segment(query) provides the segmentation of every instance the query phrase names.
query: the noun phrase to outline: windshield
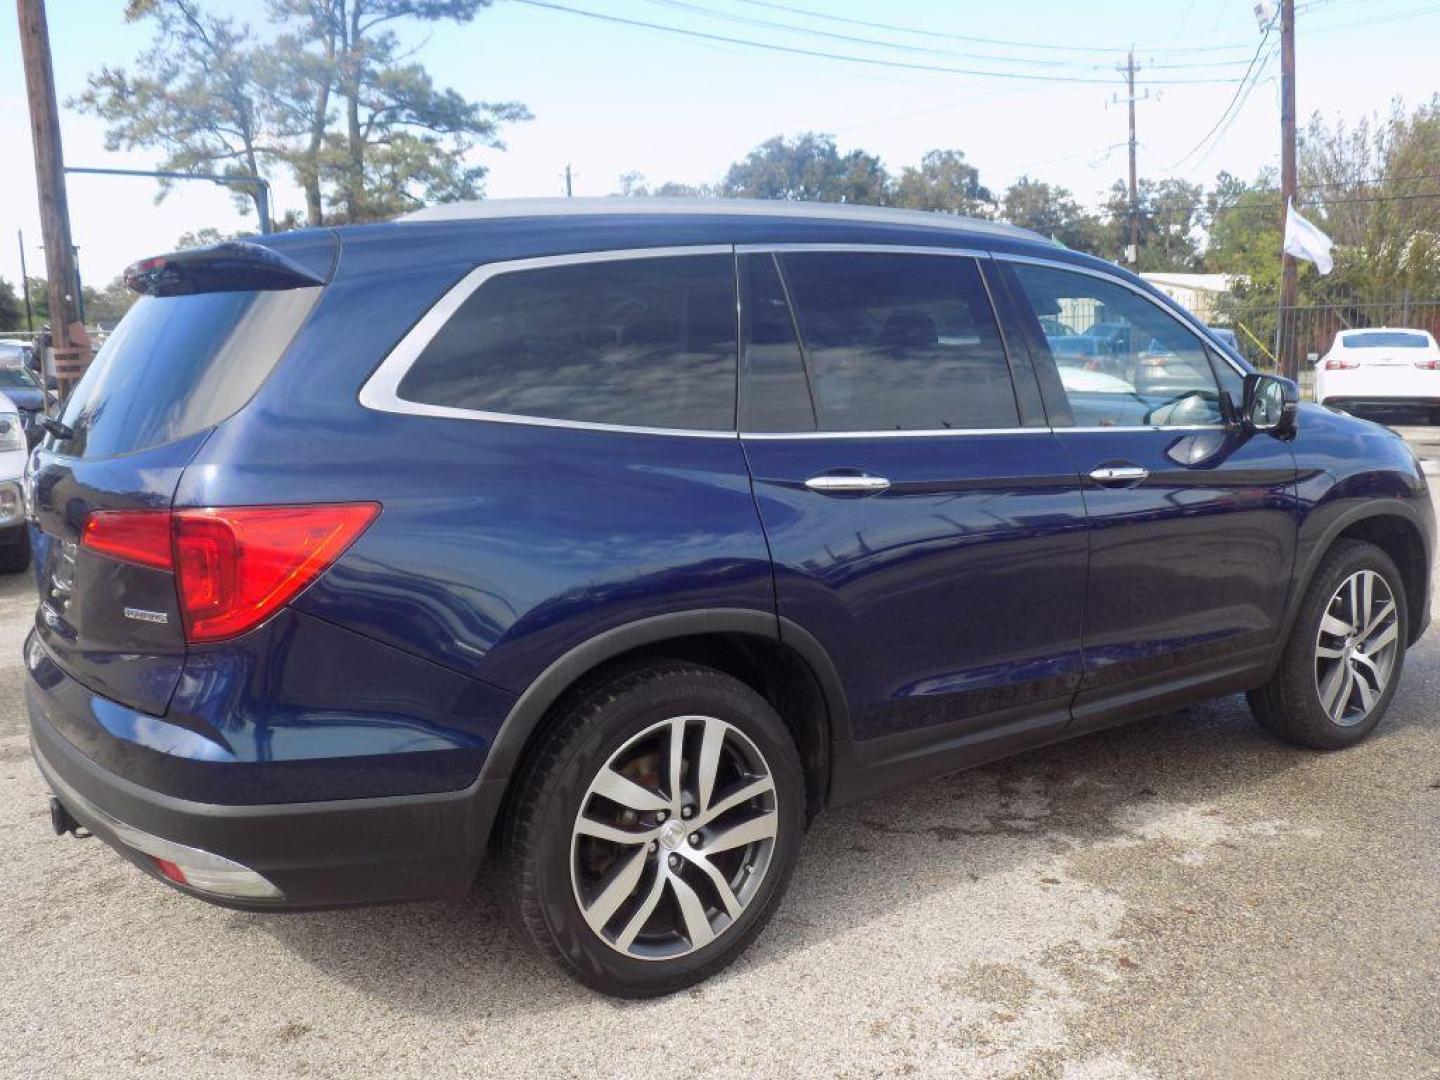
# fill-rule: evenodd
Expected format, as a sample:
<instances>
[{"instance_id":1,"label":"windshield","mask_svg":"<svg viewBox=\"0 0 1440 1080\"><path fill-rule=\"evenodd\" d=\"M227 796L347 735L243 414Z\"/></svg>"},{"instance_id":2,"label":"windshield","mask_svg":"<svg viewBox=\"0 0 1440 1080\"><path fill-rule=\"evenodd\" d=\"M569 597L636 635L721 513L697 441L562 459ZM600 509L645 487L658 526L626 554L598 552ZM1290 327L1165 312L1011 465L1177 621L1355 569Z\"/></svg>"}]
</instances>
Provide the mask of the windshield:
<instances>
[{"instance_id":1,"label":"windshield","mask_svg":"<svg viewBox=\"0 0 1440 1080\"><path fill-rule=\"evenodd\" d=\"M1348 335L1341 339L1345 348L1427 348L1431 342L1426 334L1413 332L1386 331L1384 332L1370 332Z\"/></svg>"},{"instance_id":2,"label":"windshield","mask_svg":"<svg viewBox=\"0 0 1440 1080\"><path fill-rule=\"evenodd\" d=\"M39 389L38 383L26 369L10 367L0 367L0 389Z\"/></svg>"}]
</instances>

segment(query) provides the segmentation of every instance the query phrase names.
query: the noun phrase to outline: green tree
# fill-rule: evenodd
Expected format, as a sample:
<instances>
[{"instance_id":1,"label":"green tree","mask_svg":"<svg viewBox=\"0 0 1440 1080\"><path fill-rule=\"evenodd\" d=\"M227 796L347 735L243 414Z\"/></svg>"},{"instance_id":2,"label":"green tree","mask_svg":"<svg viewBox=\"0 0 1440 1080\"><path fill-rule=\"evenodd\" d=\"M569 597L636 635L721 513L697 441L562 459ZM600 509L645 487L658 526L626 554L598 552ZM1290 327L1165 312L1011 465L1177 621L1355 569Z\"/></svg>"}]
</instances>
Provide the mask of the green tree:
<instances>
[{"instance_id":1,"label":"green tree","mask_svg":"<svg viewBox=\"0 0 1440 1080\"><path fill-rule=\"evenodd\" d=\"M453 90L437 88L423 65L408 58L395 27L404 23L470 22L491 0L269 0L269 25L261 31L205 12L200 0L128 0L126 18L153 24L156 36L131 73L120 67L102 67L71 105L107 121L107 143L113 148L159 148L165 170L266 176L287 168L305 193L306 223L375 220L425 202L480 197L486 170L471 159L475 147L504 148L499 134L504 124L530 118L523 104L472 102ZM253 202L259 197L253 188L236 186L236 193Z\"/></svg>"},{"instance_id":2,"label":"green tree","mask_svg":"<svg viewBox=\"0 0 1440 1080\"><path fill-rule=\"evenodd\" d=\"M410 62L392 25L403 21L469 23L491 0L271 0L271 16L286 29L270 52L263 76L271 109L292 147L289 161L307 195L307 213L314 225L323 192L329 220L364 221L389 216L428 202L480 197L486 169L469 161L470 150L479 145L502 150L501 125L531 118L527 109L518 102L471 102L452 89L438 89L422 64ZM337 106L338 120L332 124L331 102Z\"/></svg>"},{"instance_id":3,"label":"green tree","mask_svg":"<svg viewBox=\"0 0 1440 1080\"><path fill-rule=\"evenodd\" d=\"M0 330L25 329L24 305L14 286L7 280L0 278Z\"/></svg>"},{"instance_id":4,"label":"green tree","mask_svg":"<svg viewBox=\"0 0 1440 1080\"><path fill-rule=\"evenodd\" d=\"M1035 231L1072 249L1092 254L1100 254L1106 250L1107 240L1105 224L1096 216L1083 210L1067 189L1023 176L1005 190L1000 202L1000 217L1009 223Z\"/></svg>"},{"instance_id":5,"label":"green tree","mask_svg":"<svg viewBox=\"0 0 1440 1080\"><path fill-rule=\"evenodd\" d=\"M779 135L768 140L741 161L730 166L718 192L727 196L769 199L799 200L886 205L890 204L889 177L879 158L857 149L843 155L839 153L833 136L814 133L804 133L789 141Z\"/></svg>"},{"instance_id":6,"label":"green tree","mask_svg":"<svg viewBox=\"0 0 1440 1080\"><path fill-rule=\"evenodd\" d=\"M893 192L893 204L902 207L986 218L993 216L996 200L991 191L980 182L978 169L966 161L962 151L936 149L925 153L919 166L908 166L903 169Z\"/></svg>"},{"instance_id":7,"label":"green tree","mask_svg":"<svg viewBox=\"0 0 1440 1080\"><path fill-rule=\"evenodd\" d=\"M138 58L134 74L121 67L105 66L88 78L86 90L68 104L106 120L106 149L158 148L163 151L160 170L258 176L264 173L262 162L275 159L278 150L259 103L260 91L254 75L261 54L248 27L206 14L194 0L128 0L125 15L128 22L149 21L155 25L155 40ZM260 213L259 193L252 184L233 187L237 200ZM159 198L166 196L173 182L161 181Z\"/></svg>"},{"instance_id":8,"label":"green tree","mask_svg":"<svg viewBox=\"0 0 1440 1080\"><path fill-rule=\"evenodd\" d=\"M1203 188L1199 185L1173 179L1158 181L1143 179L1137 185L1139 200L1139 235L1138 272L1175 272L1195 270L1201 262L1198 232L1203 206ZM1129 244L1131 211L1127 185L1117 180L1106 203L1110 237L1108 257L1118 257Z\"/></svg>"},{"instance_id":9,"label":"green tree","mask_svg":"<svg viewBox=\"0 0 1440 1080\"><path fill-rule=\"evenodd\" d=\"M102 289L97 290L88 286L84 287L86 323L108 329L114 327L140 297L126 285L122 277L117 276Z\"/></svg>"}]
</instances>

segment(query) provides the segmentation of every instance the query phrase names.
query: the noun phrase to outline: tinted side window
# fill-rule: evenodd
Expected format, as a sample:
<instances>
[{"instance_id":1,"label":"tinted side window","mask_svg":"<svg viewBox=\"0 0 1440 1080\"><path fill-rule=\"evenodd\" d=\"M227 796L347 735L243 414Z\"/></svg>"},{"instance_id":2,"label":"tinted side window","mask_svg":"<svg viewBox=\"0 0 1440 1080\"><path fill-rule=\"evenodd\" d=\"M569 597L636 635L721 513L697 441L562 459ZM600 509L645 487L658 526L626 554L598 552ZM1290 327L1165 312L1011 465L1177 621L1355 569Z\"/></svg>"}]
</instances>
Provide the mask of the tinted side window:
<instances>
[{"instance_id":1,"label":"tinted side window","mask_svg":"<svg viewBox=\"0 0 1440 1080\"><path fill-rule=\"evenodd\" d=\"M1019 264L1014 267L1015 275L1044 332L1038 343L1054 359L1076 426L1182 425L1220 423L1224 419L1215 375L1206 349L1199 337L1156 304L1118 284L1113 284L1093 276L1054 268Z\"/></svg>"},{"instance_id":2,"label":"tinted side window","mask_svg":"<svg viewBox=\"0 0 1440 1080\"><path fill-rule=\"evenodd\" d=\"M744 328L742 362L742 430L753 432L802 432L815 430L815 419L807 379L792 316L773 255L742 255L740 266Z\"/></svg>"},{"instance_id":3,"label":"tinted side window","mask_svg":"<svg viewBox=\"0 0 1440 1080\"><path fill-rule=\"evenodd\" d=\"M989 299L973 259L958 256L854 253L800 253L784 255L781 261L800 326L819 428L826 431L921 430L1017 427L1018 412L1008 366Z\"/></svg>"},{"instance_id":4,"label":"tinted side window","mask_svg":"<svg viewBox=\"0 0 1440 1080\"><path fill-rule=\"evenodd\" d=\"M106 341L65 405L62 421L74 431L73 438L54 443L57 453L82 457L102 457L138 451L199 432L232 415L253 396L285 351L322 292L318 287L283 290L212 292L170 297L141 297Z\"/></svg>"},{"instance_id":5,"label":"tinted side window","mask_svg":"<svg viewBox=\"0 0 1440 1080\"><path fill-rule=\"evenodd\" d=\"M425 348L399 384L398 396L414 402L550 419L693 430L734 430L736 381L736 302L733 257L718 254L603 261L503 273L481 284Z\"/></svg>"}]
</instances>

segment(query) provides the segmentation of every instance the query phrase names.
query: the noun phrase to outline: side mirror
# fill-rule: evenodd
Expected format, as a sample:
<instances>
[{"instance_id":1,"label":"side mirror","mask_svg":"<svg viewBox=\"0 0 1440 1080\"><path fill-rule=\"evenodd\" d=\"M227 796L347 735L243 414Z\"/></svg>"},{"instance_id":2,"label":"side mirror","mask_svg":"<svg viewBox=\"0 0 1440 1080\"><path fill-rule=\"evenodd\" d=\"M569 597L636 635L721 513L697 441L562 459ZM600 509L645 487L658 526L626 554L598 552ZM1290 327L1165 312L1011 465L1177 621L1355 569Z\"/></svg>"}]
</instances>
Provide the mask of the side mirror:
<instances>
[{"instance_id":1,"label":"side mirror","mask_svg":"<svg viewBox=\"0 0 1440 1080\"><path fill-rule=\"evenodd\" d=\"M1275 376L1253 373L1245 376L1242 412L1242 422L1246 428L1259 432L1267 432L1281 437L1291 435L1296 429L1300 394L1298 385L1291 380Z\"/></svg>"}]
</instances>

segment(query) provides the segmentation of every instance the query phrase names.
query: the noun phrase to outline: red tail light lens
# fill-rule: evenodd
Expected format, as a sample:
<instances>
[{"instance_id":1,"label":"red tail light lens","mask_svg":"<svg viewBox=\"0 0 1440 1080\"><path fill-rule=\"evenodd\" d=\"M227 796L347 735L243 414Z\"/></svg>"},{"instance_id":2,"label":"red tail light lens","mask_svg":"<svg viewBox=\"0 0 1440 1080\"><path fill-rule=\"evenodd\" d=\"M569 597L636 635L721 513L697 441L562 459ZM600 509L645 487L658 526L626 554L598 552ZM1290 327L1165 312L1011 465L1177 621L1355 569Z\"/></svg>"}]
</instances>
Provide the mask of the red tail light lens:
<instances>
[{"instance_id":1,"label":"red tail light lens","mask_svg":"<svg viewBox=\"0 0 1440 1080\"><path fill-rule=\"evenodd\" d=\"M1325 362L1324 367L1327 370L1347 370L1358 369L1360 366L1359 360L1355 360L1339 358L1334 358Z\"/></svg>"},{"instance_id":2,"label":"red tail light lens","mask_svg":"<svg viewBox=\"0 0 1440 1080\"><path fill-rule=\"evenodd\" d=\"M357 539L381 509L376 503L307 506L187 509L175 511L173 534L177 585L187 638L190 642L208 642L236 636L253 628L303 590Z\"/></svg>"},{"instance_id":3,"label":"red tail light lens","mask_svg":"<svg viewBox=\"0 0 1440 1080\"><path fill-rule=\"evenodd\" d=\"M169 510L116 510L91 512L86 518L80 540L82 547L119 560L162 570L172 569L171 516Z\"/></svg>"},{"instance_id":4,"label":"red tail light lens","mask_svg":"<svg viewBox=\"0 0 1440 1080\"><path fill-rule=\"evenodd\" d=\"M1432 359L1416 361L1414 365L1416 368L1430 370L1440 370L1440 360Z\"/></svg>"},{"instance_id":5,"label":"red tail light lens","mask_svg":"<svg viewBox=\"0 0 1440 1080\"><path fill-rule=\"evenodd\" d=\"M82 547L115 559L175 573L179 603L188 642L208 642L236 636L258 625L308 586L360 536L381 510L375 502L345 504L155 510L94 511L87 517L81 536Z\"/></svg>"}]
</instances>

